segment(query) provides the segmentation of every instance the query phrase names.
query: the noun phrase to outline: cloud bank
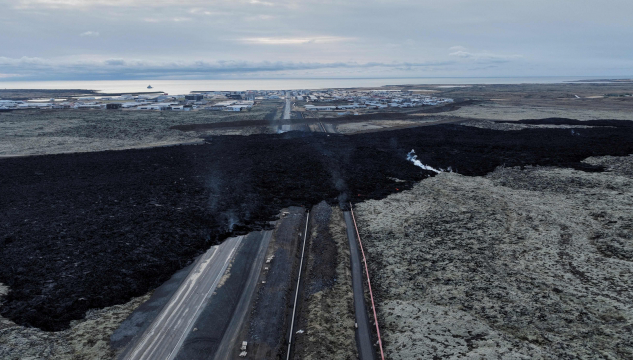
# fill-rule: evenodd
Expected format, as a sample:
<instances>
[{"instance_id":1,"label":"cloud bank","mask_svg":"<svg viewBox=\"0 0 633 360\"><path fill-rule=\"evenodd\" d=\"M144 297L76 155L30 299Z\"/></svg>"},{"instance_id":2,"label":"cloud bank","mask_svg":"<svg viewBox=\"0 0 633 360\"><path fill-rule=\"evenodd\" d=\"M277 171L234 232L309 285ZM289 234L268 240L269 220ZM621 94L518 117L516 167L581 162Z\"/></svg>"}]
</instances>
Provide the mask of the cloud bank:
<instances>
[{"instance_id":1,"label":"cloud bank","mask_svg":"<svg viewBox=\"0 0 633 360\"><path fill-rule=\"evenodd\" d=\"M633 26L629 16L633 11L633 2L629 0L609 0L580 3L576 0L528 0L524 1L488 0L446 0L441 2L428 0L216 0L211 2L203 0L0 0L0 80L193 78L264 77L363 77L598 76L633 76L633 47L627 45L633 37Z\"/></svg>"},{"instance_id":2,"label":"cloud bank","mask_svg":"<svg viewBox=\"0 0 633 360\"><path fill-rule=\"evenodd\" d=\"M180 78L199 79L241 78L256 75L288 77L293 75L309 73L316 70L329 70L344 74L352 71L363 72L369 69L384 71L400 71L407 72L413 69L425 69L452 65L450 62L440 63L384 63L374 62L370 63L338 62L325 63L313 62L279 62L218 61L168 62L116 58L101 60L67 61L57 61L48 59L24 57L20 58L14 58L0 57L0 73L10 74L11 80L44 80L79 79L104 80L121 78L126 79L176 79Z\"/></svg>"}]
</instances>

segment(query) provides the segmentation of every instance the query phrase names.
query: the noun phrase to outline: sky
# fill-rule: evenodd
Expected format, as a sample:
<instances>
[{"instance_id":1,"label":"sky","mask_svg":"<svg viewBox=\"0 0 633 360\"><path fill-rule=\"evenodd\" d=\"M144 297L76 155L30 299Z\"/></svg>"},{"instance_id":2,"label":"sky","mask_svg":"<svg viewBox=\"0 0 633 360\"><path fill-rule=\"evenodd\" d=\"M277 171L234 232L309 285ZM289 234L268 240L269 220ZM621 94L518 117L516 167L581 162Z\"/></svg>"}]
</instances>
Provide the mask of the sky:
<instances>
[{"instance_id":1,"label":"sky","mask_svg":"<svg viewBox=\"0 0 633 360\"><path fill-rule=\"evenodd\" d=\"M629 77L633 75L633 0L433 0L63 0L0 0L0 81L39 80L213 79L294 78L485 77L579 76Z\"/></svg>"}]
</instances>

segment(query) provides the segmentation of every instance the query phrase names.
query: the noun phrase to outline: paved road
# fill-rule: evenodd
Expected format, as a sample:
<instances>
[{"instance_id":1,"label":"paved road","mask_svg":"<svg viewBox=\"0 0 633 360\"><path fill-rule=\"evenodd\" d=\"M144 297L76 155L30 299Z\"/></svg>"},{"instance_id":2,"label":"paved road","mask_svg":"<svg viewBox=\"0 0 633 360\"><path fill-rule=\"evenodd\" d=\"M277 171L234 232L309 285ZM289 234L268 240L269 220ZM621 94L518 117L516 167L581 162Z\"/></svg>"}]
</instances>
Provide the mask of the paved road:
<instances>
[{"instance_id":1,"label":"paved road","mask_svg":"<svg viewBox=\"0 0 633 360\"><path fill-rule=\"evenodd\" d=\"M289 336L286 359L289 360L291 355L292 345L292 340L294 333L294 325L295 323L297 306L300 292L301 292L301 279L304 260L305 254L305 249L307 237L308 228L309 224L309 217L310 213L308 212L306 216L306 223L303 238L303 243L301 252L300 265L299 265L297 282L293 304L293 310L290 322L290 327Z\"/></svg>"},{"instance_id":2,"label":"paved road","mask_svg":"<svg viewBox=\"0 0 633 360\"><path fill-rule=\"evenodd\" d=\"M286 95L286 103L285 103L283 119L291 119L291 110L292 106L291 99L289 95Z\"/></svg>"},{"instance_id":3,"label":"paved road","mask_svg":"<svg viewBox=\"0 0 633 360\"><path fill-rule=\"evenodd\" d=\"M220 245L213 247L198 259L191 272L136 344L131 345L121 358L130 360L145 359L162 359L169 360L175 358L183 343L185 338L191 331L194 323L203 309L207 299L213 293L226 270L238 246L242 241L244 236L230 238Z\"/></svg>"},{"instance_id":4,"label":"paved road","mask_svg":"<svg viewBox=\"0 0 633 360\"><path fill-rule=\"evenodd\" d=\"M337 133L335 126L333 124L329 123L318 122L317 124L317 128L319 132L330 133Z\"/></svg>"},{"instance_id":5,"label":"paved road","mask_svg":"<svg viewBox=\"0 0 633 360\"><path fill-rule=\"evenodd\" d=\"M298 122L295 118L295 121L285 123L280 125L277 131L281 132L296 131L301 131L310 132L310 130L306 123ZM291 120L291 112L293 104L290 95L285 95L287 96L284 108L283 120Z\"/></svg>"},{"instance_id":6,"label":"paved road","mask_svg":"<svg viewBox=\"0 0 633 360\"><path fill-rule=\"evenodd\" d=\"M244 339L239 338L247 315L252 308L252 302L262 270L273 231L264 231L262 238L258 241L259 247L257 256L254 260L248 276L248 279L239 297L239 301L224 335L214 358L220 360L233 358L236 354L236 349L241 348L241 343ZM250 240L255 243L255 238Z\"/></svg>"},{"instance_id":7,"label":"paved road","mask_svg":"<svg viewBox=\"0 0 633 360\"><path fill-rule=\"evenodd\" d=\"M327 133L337 133L336 127L333 124L329 123L323 123L323 125Z\"/></svg>"},{"instance_id":8,"label":"paved road","mask_svg":"<svg viewBox=\"0 0 633 360\"><path fill-rule=\"evenodd\" d=\"M352 283L354 297L355 319L358 327L356 331L356 341L360 360L375 360L376 358L371 335L369 318L364 298L363 269L361 261L360 252L357 241L357 236L351 215L349 211L345 211L344 216L346 224L348 240L349 240L351 257Z\"/></svg>"}]
</instances>

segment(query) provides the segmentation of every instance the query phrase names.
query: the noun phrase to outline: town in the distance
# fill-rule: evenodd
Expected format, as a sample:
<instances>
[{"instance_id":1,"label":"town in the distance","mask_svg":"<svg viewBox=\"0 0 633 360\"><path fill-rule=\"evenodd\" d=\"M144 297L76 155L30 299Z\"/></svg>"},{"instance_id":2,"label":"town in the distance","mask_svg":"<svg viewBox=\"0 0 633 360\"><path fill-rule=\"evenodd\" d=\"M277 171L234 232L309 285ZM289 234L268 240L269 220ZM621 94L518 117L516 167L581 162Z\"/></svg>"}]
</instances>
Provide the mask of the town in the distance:
<instances>
[{"instance_id":1,"label":"town in the distance","mask_svg":"<svg viewBox=\"0 0 633 360\"><path fill-rule=\"evenodd\" d=\"M453 102L452 98L441 98L406 90L340 89L324 89L322 90L263 90L194 92L182 95L172 95L160 92L127 94L112 96L105 95L101 96L95 95L58 99L4 100L0 99L0 111L9 111L19 109L109 109L173 111L195 111L199 110L216 111L247 111L258 104L262 100L291 99L297 103L294 105L306 111L356 111L364 109L410 108L414 107L439 105Z\"/></svg>"}]
</instances>

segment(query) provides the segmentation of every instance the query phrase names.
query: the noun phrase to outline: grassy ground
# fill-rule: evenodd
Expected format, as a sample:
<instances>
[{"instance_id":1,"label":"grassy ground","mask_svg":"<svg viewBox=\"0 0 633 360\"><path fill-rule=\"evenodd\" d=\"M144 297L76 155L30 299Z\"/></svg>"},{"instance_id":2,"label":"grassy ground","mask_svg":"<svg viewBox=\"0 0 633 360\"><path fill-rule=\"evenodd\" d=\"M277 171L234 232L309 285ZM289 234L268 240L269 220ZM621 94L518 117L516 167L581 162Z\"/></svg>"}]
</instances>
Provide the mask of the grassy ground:
<instances>
[{"instance_id":1,"label":"grassy ground","mask_svg":"<svg viewBox=\"0 0 633 360\"><path fill-rule=\"evenodd\" d=\"M208 123L245 120L278 119L281 115L282 102L267 101L257 105L250 111L239 112L205 111L177 112L166 111L76 110L23 110L0 114L0 156L45 154L73 152L96 151L166 145L197 141L207 133L183 132L169 128L175 125Z\"/></svg>"}]
</instances>

